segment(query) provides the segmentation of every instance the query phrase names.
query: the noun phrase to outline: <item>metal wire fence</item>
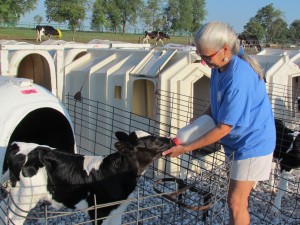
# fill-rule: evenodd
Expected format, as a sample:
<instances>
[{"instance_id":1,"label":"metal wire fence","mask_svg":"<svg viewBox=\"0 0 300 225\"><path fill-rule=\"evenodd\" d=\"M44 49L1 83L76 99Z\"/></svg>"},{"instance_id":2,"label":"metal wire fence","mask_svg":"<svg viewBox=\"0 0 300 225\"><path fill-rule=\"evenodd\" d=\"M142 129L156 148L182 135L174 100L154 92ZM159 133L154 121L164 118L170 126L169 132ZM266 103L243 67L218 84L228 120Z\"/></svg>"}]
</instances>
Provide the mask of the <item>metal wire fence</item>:
<instances>
[{"instance_id":1,"label":"metal wire fence","mask_svg":"<svg viewBox=\"0 0 300 225\"><path fill-rule=\"evenodd\" d=\"M228 176L229 168L222 147L218 142L207 147L182 156L177 158L163 158L152 164L144 175L139 180L137 188L130 199L125 200L129 205L126 211L122 216L122 224L202 224L226 224L228 220L227 197L229 182ZM114 133L121 130L127 132L142 130L159 135L170 136L175 136L177 129L183 124L187 124L192 116L202 113L209 103L203 100L168 92L160 91L157 96L158 100L156 106L154 119L146 118L104 103L84 98L78 101L71 95L66 96L66 106L74 124L77 148L77 153L91 155L107 155L115 151L114 144L116 140ZM280 174L277 163L275 169L272 173L275 179L272 184L268 181L259 182L249 198L249 208L253 224L300 224L299 189L299 182L294 175L288 178L289 188L285 193L281 208L275 218L271 211L275 201L273 191L277 186ZM298 130L299 120L297 104L298 88L288 88L282 85L267 84L270 99L272 103L275 117L281 119L290 129ZM97 205L83 211L76 211L68 209L55 210L42 201L29 215L26 224L68 224L71 220L73 224L90 224L91 222L84 212L120 202L109 203L104 205ZM5 188L2 197L5 201L14 200L9 198L9 188ZM185 105L184 110L180 105Z\"/></svg>"}]
</instances>

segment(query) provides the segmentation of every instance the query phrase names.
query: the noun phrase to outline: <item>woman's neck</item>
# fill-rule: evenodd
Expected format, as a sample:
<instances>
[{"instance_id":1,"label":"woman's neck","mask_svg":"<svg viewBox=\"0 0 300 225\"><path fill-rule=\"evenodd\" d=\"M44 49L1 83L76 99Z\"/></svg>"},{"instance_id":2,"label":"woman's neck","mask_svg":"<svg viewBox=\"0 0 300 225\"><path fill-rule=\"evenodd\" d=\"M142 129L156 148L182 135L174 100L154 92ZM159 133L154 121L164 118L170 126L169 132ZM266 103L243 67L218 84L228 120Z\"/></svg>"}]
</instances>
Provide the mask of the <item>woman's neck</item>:
<instances>
[{"instance_id":1,"label":"woman's neck","mask_svg":"<svg viewBox=\"0 0 300 225\"><path fill-rule=\"evenodd\" d=\"M220 73L221 72L224 72L226 70L230 63L230 61L218 69Z\"/></svg>"},{"instance_id":2,"label":"woman's neck","mask_svg":"<svg viewBox=\"0 0 300 225\"><path fill-rule=\"evenodd\" d=\"M228 62L227 62L217 70L219 70L219 72L224 72L230 64L232 57L232 55L231 55L228 60Z\"/></svg>"}]
</instances>

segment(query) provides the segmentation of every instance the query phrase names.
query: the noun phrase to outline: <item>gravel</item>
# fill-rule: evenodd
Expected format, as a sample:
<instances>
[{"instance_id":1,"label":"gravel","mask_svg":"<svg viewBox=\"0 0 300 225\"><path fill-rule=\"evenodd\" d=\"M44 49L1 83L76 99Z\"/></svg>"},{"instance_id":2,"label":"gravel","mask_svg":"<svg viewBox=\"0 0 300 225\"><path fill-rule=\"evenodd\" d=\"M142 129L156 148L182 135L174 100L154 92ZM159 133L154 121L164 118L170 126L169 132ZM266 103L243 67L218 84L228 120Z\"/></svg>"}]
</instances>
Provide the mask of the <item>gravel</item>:
<instances>
[{"instance_id":1,"label":"gravel","mask_svg":"<svg viewBox=\"0 0 300 225\"><path fill-rule=\"evenodd\" d=\"M152 179L145 177L141 177L139 181L138 187L134 193L134 198L129 205L126 212L123 216L123 224L155 225L160 224L188 225L197 224L226 224L228 220L228 212L226 202L226 194L227 184L221 184L209 183L208 180L197 180L193 177L186 181L190 184L196 182L196 188L203 190L211 190L213 204L207 212L206 221L203 223L203 211L191 210L184 207L179 207L175 202L168 200L157 193L153 188L156 184ZM260 182L252 193L249 202L249 209L251 216L251 224L255 225L268 224L280 225L287 224L300 224L300 208L298 203L299 197L299 182L293 176L290 180L288 189L282 200L282 210L275 214L271 211L272 203L274 199L274 195L270 190L269 182ZM46 206L48 212L47 217L54 216L57 217L48 219L48 224L53 225L85 224L90 225L89 218L84 212L75 212L71 209L63 208L59 212L47 204L41 202L27 215L32 218L43 217ZM182 196L183 202L188 205L194 206L205 205L203 195L188 189ZM155 187L164 193L170 192L176 188L175 182L164 183L162 187L167 189L160 189L157 185ZM24 225L42 225L46 224L44 219L27 219ZM69 214L62 216L61 212ZM217 178L210 176L210 180ZM276 183L278 180L278 175L276 175ZM36 213L43 213L38 215Z\"/></svg>"}]
</instances>

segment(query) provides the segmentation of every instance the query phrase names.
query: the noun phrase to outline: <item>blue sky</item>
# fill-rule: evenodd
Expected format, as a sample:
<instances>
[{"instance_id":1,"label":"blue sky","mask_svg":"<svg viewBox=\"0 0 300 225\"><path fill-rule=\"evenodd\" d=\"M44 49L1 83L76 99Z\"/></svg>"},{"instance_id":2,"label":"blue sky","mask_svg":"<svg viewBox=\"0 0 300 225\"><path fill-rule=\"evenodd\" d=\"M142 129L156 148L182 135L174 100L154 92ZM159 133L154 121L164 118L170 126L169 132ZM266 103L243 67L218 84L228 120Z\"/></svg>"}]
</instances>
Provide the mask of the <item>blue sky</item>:
<instances>
[{"instance_id":1,"label":"blue sky","mask_svg":"<svg viewBox=\"0 0 300 225\"><path fill-rule=\"evenodd\" d=\"M255 16L258 10L267 5L273 3L274 8L278 9L283 12L285 21L286 20L289 25L295 20L300 18L300 0L272 0L274 1L266 0L206 0L206 9L208 14L206 17L205 22L212 21L222 21L228 23L233 26L236 32L243 32L243 26L248 22L251 17ZM47 22L46 20L44 4L44 0L39 0L38 4L36 9L22 17L20 21L26 23L34 23L33 17L38 14L43 17L43 23ZM89 22L86 22L86 25L89 26Z\"/></svg>"}]
</instances>

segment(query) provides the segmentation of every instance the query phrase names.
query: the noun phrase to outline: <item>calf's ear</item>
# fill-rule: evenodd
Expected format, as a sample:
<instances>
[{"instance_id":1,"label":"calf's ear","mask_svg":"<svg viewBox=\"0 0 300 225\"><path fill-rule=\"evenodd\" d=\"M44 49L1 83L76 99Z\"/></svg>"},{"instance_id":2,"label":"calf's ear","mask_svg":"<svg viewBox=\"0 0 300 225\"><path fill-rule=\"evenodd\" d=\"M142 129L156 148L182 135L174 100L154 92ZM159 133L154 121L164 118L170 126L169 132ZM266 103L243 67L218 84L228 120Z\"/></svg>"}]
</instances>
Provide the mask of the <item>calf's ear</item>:
<instances>
[{"instance_id":1,"label":"calf's ear","mask_svg":"<svg viewBox=\"0 0 300 225\"><path fill-rule=\"evenodd\" d=\"M46 171L52 173L55 167L58 163L58 161L55 154L53 154L52 150L47 149L43 149L41 146L41 150L39 152L39 159L42 164L42 165L46 167Z\"/></svg>"},{"instance_id":2,"label":"calf's ear","mask_svg":"<svg viewBox=\"0 0 300 225\"><path fill-rule=\"evenodd\" d=\"M116 138L120 141L124 141L125 142L129 141L129 137L127 133L126 135L126 133L121 131L119 131L115 132L115 134Z\"/></svg>"},{"instance_id":3,"label":"calf's ear","mask_svg":"<svg viewBox=\"0 0 300 225\"><path fill-rule=\"evenodd\" d=\"M137 141L138 137L136 132L132 132L131 134L130 132L129 138L129 142L133 144L135 144Z\"/></svg>"},{"instance_id":4,"label":"calf's ear","mask_svg":"<svg viewBox=\"0 0 300 225\"><path fill-rule=\"evenodd\" d=\"M22 173L24 177L31 177L37 174L37 173L39 169L42 165L39 160L38 155L39 157L39 152L36 150L32 150L27 156L27 160L23 166L22 169Z\"/></svg>"}]
</instances>

